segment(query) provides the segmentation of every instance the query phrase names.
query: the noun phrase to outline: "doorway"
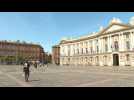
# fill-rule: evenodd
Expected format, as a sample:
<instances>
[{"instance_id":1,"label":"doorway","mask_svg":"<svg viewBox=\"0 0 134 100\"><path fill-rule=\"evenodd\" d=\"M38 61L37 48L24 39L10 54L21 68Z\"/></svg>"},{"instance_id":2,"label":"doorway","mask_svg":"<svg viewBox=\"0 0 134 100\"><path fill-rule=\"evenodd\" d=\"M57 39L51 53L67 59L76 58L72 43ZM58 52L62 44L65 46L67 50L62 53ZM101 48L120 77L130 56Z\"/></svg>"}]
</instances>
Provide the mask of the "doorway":
<instances>
[{"instance_id":1,"label":"doorway","mask_svg":"<svg viewBox=\"0 0 134 100\"><path fill-rule=\"evenodd\" d=\"M113 66L119 66L119 55L117 54L113 54Z\"/></svg>"}]
</instances>

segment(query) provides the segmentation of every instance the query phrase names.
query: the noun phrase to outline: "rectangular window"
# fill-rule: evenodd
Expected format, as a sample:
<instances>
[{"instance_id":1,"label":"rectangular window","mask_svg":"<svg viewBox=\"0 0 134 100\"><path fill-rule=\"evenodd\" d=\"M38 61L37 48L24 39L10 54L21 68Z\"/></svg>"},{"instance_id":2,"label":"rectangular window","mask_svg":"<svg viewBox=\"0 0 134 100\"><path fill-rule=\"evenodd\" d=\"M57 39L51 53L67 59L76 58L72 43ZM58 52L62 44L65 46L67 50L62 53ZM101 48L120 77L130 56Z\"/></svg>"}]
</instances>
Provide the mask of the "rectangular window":
<instances>
[{"instance_id":1,"label":"rectangular window","mask_svg":"<svg viewBox=\"0 0 134 100\"><path fill-rule=\"evenodd\" d=\"M70 56L70 50L68 50L68 56Z\"/></svg>"},{"instance_id":2,"label":"rectangular window","mask_svg":"<svg viewBox=\"0 0 134 100\"><path fill-rule=\"evenodd\" d=\"M119 45L118 47L118 43L119 42L115 41L114 44L115 51L118 51Z\"/></svg>"},{"instance_id":3,"label":"rectangular window","mask_svg":"<svg viewBox=\"0 0 134 100\"><path fill-rule=\"evenodd\" d=\"M77 49L77 54L79 54L79 49Z\"/></svg>"},{"instance_id":4,"label":"rectangular window","mask_svg":"<svg viewBox=\"0 0 134 100\"><path fill-rule=\"evenodd\" d=\"M73 49L74 53L75 55L75 49Z\"/></svg>"},{"instance_id":5,"label":"rectangular window","mask_svg":"<svg viewBox=\"0 0 134 100\"><path fill-rule=\"evenodd\" d=\"M85 46L88 46L88 42L85 42Z\"/></svg>"},{"instance_id":6,"label":"rectangular window","mask_svg":"<svg viewBox=\"0 0 134 100\"><path fill-rule=\"evenodd\" d=\"M92 57L90 57L90 61L92 62Z\"/></svg>"},{"instance_id":7,"label":"rectangular window","mask_svg":"<svg viewBox=\"0 0 134 100\"><path fill-rule=\"evenodd\" d=\"M81 52L82 52L83 55L83 47Z\"/></svg>"},{"instance_id":8,"label":"rectangular window","mask_svg":"<svg viewBox=\"0 0 134 100\"><path fill-rule=\"evenodd\" d=\"M126 46L128 51L130 48L130 42L128 41L126 41Z\"/></svg>"},{"instance_id":9,"label":"rectangular window","mask_svg":"<svg viewBox=\"0 0 134 100\"><path fill-rule=\"evenodd\" d=\"M88 49L86 47L86 55L88 53Z\"/></svg>"},{"instance_id":10,"label":"rectangular window","mask_svg":"<svg viewBox=\"0 0 134 100\"><path fill-rule=\"evenodd\" d=\"M129 34L127 34L126 37L126 39L129 39Z\"/></svg>"},{"instance_id":11,"label":"rectangular window","mask_svg":"<svg viewBox=\"0 0 134 100\"><path fill-rule=\"evenodd\" d=\"M105 52L109 51L108 50L108 46L109 45L105 44Z\"/></svg>"},{"instance_id":12,"label":"rectangular window","mask_svg":"<svg viewBox=\"0 0 134 100\"><path fill-rule=\"evenodd\" d=\"M89 41L89 46L92 46L92 41Z\"/></svg>"},{"instance_id":13,"label":"rectangular window","mask_svg":"<svg viewBox=\"0 0 134 100\"><path fill-rule=\"evenodd\" d=\"M68 56L70 56L70 44L68 47Z\"/></svg>"},{"instance_id":14,"label":"rectangular window","mask_svg":"<svg viewBox=\"0 0 134 100\"><path fill-rule=\"evenodd\" d=\"M63 49L63 54L64 52L64 47Z\"/></svg>"},{"instance_id":15,"label":"rectangular window","mask_svg":"<svg viewBox=\"0 0 134 100\"><path fill-rule=\"evenodd\" d=\"M91 46L90 51L91 49L91 55L93 52L93 50Z\"/></svg>"},{"instance_id":16,"label":"rectangular window","mask_svg":"<svg viewBox=\"0 0 134 100\"><path fill-rule=\"evenodd\" d=\"M99 47L97 45L97 54L99 51Z\"/></svg>"}]
</instances>

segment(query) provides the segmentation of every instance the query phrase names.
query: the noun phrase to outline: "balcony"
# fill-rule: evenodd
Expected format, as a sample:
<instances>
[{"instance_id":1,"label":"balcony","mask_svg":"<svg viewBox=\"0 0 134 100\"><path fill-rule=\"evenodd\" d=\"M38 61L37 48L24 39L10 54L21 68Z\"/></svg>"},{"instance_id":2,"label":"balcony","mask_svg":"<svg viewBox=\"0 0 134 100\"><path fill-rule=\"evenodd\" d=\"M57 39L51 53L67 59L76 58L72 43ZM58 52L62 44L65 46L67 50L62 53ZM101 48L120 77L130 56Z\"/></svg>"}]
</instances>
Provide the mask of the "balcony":
<instances>
[{"instance_id":1,"label":"balcony","mask_svg":"<svg viewBox=\"0 0 134 100\"><path fill-rule=\"evenodd\" d=\"M112 51L115 52L119 51L119 48L113 48Z\"/></svg>"}]
</instances>

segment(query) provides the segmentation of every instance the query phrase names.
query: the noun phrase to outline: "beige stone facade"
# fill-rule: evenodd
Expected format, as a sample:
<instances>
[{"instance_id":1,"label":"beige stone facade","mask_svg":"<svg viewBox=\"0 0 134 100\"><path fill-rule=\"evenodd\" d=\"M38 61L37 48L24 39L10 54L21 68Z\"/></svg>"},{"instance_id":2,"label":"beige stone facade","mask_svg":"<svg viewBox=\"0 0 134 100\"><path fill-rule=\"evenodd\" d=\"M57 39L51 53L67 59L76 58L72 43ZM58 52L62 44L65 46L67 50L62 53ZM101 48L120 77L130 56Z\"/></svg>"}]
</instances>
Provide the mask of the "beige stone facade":
<instances>
[{"instance_id":1,"label":"beige stone facade","mask_svg":"<svg viewBox=\"0 0 134 100\"><path fill-rule=\"evenodd\" d=\"M133 66L134 64L134 25L128 24L124 24L114 21L116 22L111 22L108 27L105 28L100 30L101 31L88 35L90 36L81 37L77 39L65 39L60 42L60 65L85 65L89 66L89 65L108 66L130 66L128 65Z\"/></svg>"}]
</instances>

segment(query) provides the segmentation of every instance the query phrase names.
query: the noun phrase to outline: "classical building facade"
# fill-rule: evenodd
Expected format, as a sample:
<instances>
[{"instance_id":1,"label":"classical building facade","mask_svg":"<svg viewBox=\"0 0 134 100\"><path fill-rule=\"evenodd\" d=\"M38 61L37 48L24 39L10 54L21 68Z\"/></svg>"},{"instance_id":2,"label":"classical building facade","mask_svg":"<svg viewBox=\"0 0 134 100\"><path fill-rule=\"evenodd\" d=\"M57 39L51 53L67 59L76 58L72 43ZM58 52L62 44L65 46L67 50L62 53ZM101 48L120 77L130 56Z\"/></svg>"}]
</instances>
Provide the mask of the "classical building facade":
<instances>
[{"instance_id":1,"label":"classical building facade","mask_svg":"<svg viewBox=\"0 0 134 100\"><path fill-rule=\"evenodd\" d=\"M77 39L67 39L61 40L60 45L60 64L63 65L86 65L105 66L133 66L134 64L134 25L128 24L123 24L117 20L115 19L113 19L110 23L108 27L104 28L101 28L99 32L94 33L84 37L81 37Z\"/></svg>"},{"instance_id":2,"label":"classical building facade","mask_svg":"<svg viewBox=\"0 0 134 100\"><path fill-rule=\"evenodd\" d=\"M44 52L43 48L39 45L35 44L23 43L3 41L0 41L0 61L1 65L3 63L15 63L19 61L29 60L30 61L39 61L43 62L44 58Z\"/></svg>"},{"instance_id":3,"label":"classical building facade","mask_svg":"<svg viewBox=\"0 0 134 100\"><path fill-rule=\"evenodd\" d=\"M56 45L52 47L52 63L55 64L59 65L60 63L60 46L58 45Z\"/></svg>"}]
</instances>

